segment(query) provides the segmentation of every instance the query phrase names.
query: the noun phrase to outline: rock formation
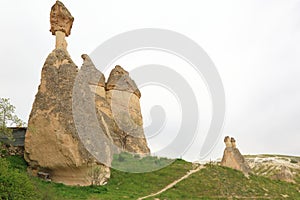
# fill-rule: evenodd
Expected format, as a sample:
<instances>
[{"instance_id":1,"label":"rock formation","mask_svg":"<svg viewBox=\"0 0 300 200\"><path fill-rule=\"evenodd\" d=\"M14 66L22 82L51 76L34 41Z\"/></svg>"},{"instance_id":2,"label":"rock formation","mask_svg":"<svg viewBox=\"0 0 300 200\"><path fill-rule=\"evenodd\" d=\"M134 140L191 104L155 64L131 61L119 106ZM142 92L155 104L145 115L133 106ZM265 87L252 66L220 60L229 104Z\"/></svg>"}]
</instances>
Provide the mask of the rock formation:
<instances>
[{"instance_id":1,"label":"rock formation","mask_svg":"<svg viewBox=\"0 0 300 200\"><path fill-rule=\"evenodd\" d=\"M236 142L234 138L230 138L229 136L226 136L224 140L226 147L224 151L223 157L221 161L221 165L224 166L232 168L238 170L242 171L244 174L248 174L250 172L250 168L248 164L245 159L236 146Z\"/></svg>"},{"instance_id":2,"label":"rock formation","mask_svg":"<svg viewBox=\"0 0 300 200\"><path fill-rule=\"evenodd\" d=\"M134 81L129 77L129 73L121 67L117 65L111 72L106 85L106 98L111 108L112 116L119 129L115 130L118 137L113 141L123 150L134 153L145 154L149 153L149 149L147 146L146 140L144 136L143 124L140 106L139 99L142 96Z\"/></svg>"},{"instance_id":3,"label":"rock formation","mask_svg":"<svg viewBox=\"0 0 300 200\"><path fill-rule=\"evenodd\" d=\"M289 167L285 166L281 166L280 172L273 177L273 178L284 181L289 182L295 183L294 178L295 178L292 172Z\"/></svg>"},{"instance_id":4,"label":"rock formation","mask_svg":"<svg viewBox=\"0 0 300 200\"><path fill-rule=\"evenodd\" d=\"M56 48L62 48L66 49L67 45L67 44L65 40L65 36L69 36L71 34L71 30L73 23L74 19L70 12L68 10L64 5L64 4L59 1L55 1L57 2L52 6L50 14L50 23L51 25L50 32L52 32L52 35L56 35Z\"/></svg>"},{"instance_id":5,"label":"rock formation","mask_svg":"<svg viewBox=\"0 0 300 200\"><path fill-rule=\"evenodd\" d=\"M29 164L31 171L35 176L39 170L50 174L52 180L56 182L61 182L70 185L89 185L90 181L88 176L91 166L97 165L94 158L90 156L81 143L78 137L75 126L72 114L72 95L74 82L78 71L77 67L73 62L66 51L62 49L55 49L46 60L42 70L42 74L41 83L33 105L28 124L25 141L25 158ZM103 166L103 170L107 173L104 180L109 177L109 169Z\"/></svg>"},{"instance_id":6,"label":"rock formation","mask_svg":"<svg viewBox=\"0 0 300 200\"><path fill-rule=\"evenodd\" d=\"M85 77L80 79L86 80L89 90L92 94L92 99L95 103L94 107L88 104L77 113L81 115L85 110L94 109L96 106L97 117L99 126L100 126L98 130L92 132L102 132L109 139L112 146L110 148L114 153L118 153L124 151L141 154L145 154L149 153L142 125L143 125L139 101L141 94L133 80L129 77L129 73L119 66L117 66L112 71L108 80L107 84L105 84L105 77L101 72L97 70L90 58L85 54L81 56L84 60L84 63L79 73L79 77ZM86 90L83 94L76 95L75 102L83 96L86 98ZM83 105L81 102L80 104L76 104L75 109ZM83 119L79 119L80 123L84 123ZM87 120L92 122L92 119ZM104 142L109 144L109 141Z\"/></svg>"},{"instance_id":7,"label":"rock formation","mask_svg":"<svg viewBox=\"0 0 300 200\"><path fill-rule=\"evenodd\" d=\"M142 126L142 119L139 101L141 95L136 85L127 72L118 65L112 72L106 84L104 74L96 69L90 58L86 54L82 55L84 62L79 71L67 51L67 44L64 36L69 36L74 19L66 7L57 0L50 12L51 33L56 36L56 48L48 56L42 69L41 82L32 107L25 139L25 158L29 165L28 170L32 175L45 174L54 182L59 182L69 185L80 185L103 184L110 178L110 166L113 154L122 151L128 151L134 153L145 154L149 153Z\"/></svg>"}]
</instances>

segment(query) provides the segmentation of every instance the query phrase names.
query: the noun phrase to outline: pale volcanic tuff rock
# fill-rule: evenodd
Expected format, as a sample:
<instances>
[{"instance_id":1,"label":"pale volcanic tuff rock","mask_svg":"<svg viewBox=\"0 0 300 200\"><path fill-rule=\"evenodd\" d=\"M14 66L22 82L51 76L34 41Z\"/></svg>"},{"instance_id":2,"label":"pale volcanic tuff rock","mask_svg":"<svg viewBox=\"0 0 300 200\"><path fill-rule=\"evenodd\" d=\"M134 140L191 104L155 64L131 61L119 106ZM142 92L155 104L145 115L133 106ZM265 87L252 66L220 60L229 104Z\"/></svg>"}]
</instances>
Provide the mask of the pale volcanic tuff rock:
<instances>
[{"instance_id":1,"label":"pale volcanic tuff rock","mask_svg":"<svg viewBox=\"0 0 300 200\"><path fill-rule=\"evenodd\" d=\"M140 95L141 95L134 81L129 77L129 73L119 66L116 66L112 71L105 88L104 88L105 78L101 72L97 70L90 58L86 54L82 55L84 62L79 74L85 74L89 87L93 94L98 120L101 127L101 131L111 140L112 144L111 148L115 154L121 151L127 151L133 153L148 154L150 151L147 145L144 135L143 126L139 100Z\"/></svg>"},{"instance_id":2,"label":"pale volcanic tuff rock","mask_svg":"<svg viewBox=\"0 0 300 200\"><path fill-rule=\"evenodd\" d=\"M59 182L69 185L79 185L102 184L106 182L110 176L109 166L111 165L112 155L121 151L128 151L133 153L146 154L150 152L143 131L139 99L141 95L135 83L129 76L128 72L118 66L112 71L107 84L103 74L96 69L90 58L86 54L82 55L84 62L79 72L66 49L65 37L70 35L72 24L74 19L64 5L57 0L50 13L51 31L56 37L56 48L47 58L42 70L41 82L30 115L25 140L25 158L29 165L29 172L36 176L40 173L49 174L49 178L55 182ZM92 172L97 168L98 174Z\"/></svg>"},{"instance_id":3,"label":"pale volcanic tuff rock","mask_svg":"<svg viewBox=\"0 0 300 200\"><path fill-rule=\"evenodd\" d=\"M25 158L29 165L29 169L35 176L39 171L49 173L52 180L56 182L60 182L69 185L91 185L89 174L92 168L97 165L102 168L105 175L100 178L99 183L105 182L108 178L110 173L108 168L96 162L94 158L90 155L80 141L78 137L72 114L72 95L74 82L78 71L77 67L73 62L66 51L59 49L55 49L47 58L42 71L41 83L33 105L28 124L25 141Z\"/></svg>"},{"instance_id":4,"label":"pale volcanic tuff rock","mask_svg":"<svg viewBox=\"0 0 300 200\"><path fill-rule=\"evenodd\" d=\"M130 77L128 72L121 67L122 66L117 65L111 72L108 79L106 86L106 89L107 91L112 90L125 91L130 93L134 93L139 99L141 96L141 94L136 84Z\"/></svg>"},{"instance_id":5,"label":"pale volcanic tuff rock","mask_svg":"<svg viewBox=\"0 0 300 200\"><path fill-rule=\"evenodd\" d=\"M58 1L56 1L56 3L52 6L50 14L50 22L51 26L50 30L52 33L52 35L55 35L57 31L61 31L61 32L65 33L66 36L69 36L71 33L71 29L73 24L74 18L69 11L64 5L62 2Z\"/></svg>"},{"instance_id":6,"label":"pale volcanic tuff rock","mask_svg":"<svg viewBox=\"0 0 300 200\"><path fill-rule=\"evenodd\" d=\"M98 105L105 100L105 78L103 74L94 67L94 65L88 56L84 54L82 57L84 61L82 66L76 78L73 90L73 114L74 120L76 124L77 132L79 136L85 147L92 155L98 159L98 161L106 165L110 167L113 153L113 150L111 144L110 132L108 131L107 124L103 117L102 113L98 112Z\"/></svg>"},{"instance_id":7,"label":"pale volcanic tuff rock","mask_svg":"<svg viewBox=\"0 0 300 200\"><path fill-rule=\"evenodd\" d=\"M110 176L109 168L105 166L110 166L113 153L117 153L121 151L128 151L134 153L145 154L149 153L142 126L142 119L139 102L139 97L132 92L113 90L105 92L105 77L94 65L87 55L82 55L84 62L79 72L76 66L71 59L66 51L62 49L55 49L47 58L42 71L42 77L38 92L35 99L28 124L28 128L25 141L25 158L29 164L29 169L34 176L39 172L45 172L50 174L50 178L56 182L61 182L70 185L90 185L91 182L89 174L91 169L97 166L102 168L102 173L98 181L101 185L106 182ZM86 135L81 136L85 139L97 140L94 146L89 145L89 151L100 155L100 159L101 163L96 162L94 158L95 154L91 155L82 143L90 141L81 141L78 135L78 130ZM77 117L77 126L75 127L73 116L74 112ZM78 85L77 90L73 90L74 83ZM94 121L93 115L90 114L96 111L96 116ZM72 101L74 101L75 110L72 110Z\"/></svg>"},{"instance_id":8,"label":"pale volcanic tuff rock","mask_svg":"<svg viewBox=\"0 0 300 200\"><path fill-rule=\"evenodd\" d=\"M244 174L248 174L251 170L247 162L244 157L236 147L236 142L234 138L230 138L229 136L226 136L224 140L226 147L224 151L223 157L221 161L221 165L224 166L232 168L238 170L242 171Z\"/></svg>"},{"instance_id":9,"label":"pale volcanic tuff rock","mask_svg":"<svg viewBox=\"0 0 300 200\"><path fill-rule=\"evenodd\" d=\"M67 43L64 37L68 37L71 33L71 29L73 24L74 19L70 12L68 10L64 5L64 4L59 1L55 1L57 2L52 6L50 14L50 23L51 27L50 30L51 34L56 36L56 48L60 48L65 49L67 48Z\"/></svg>"},{"instance_id":10,"label":"pale volcanic tuff rock","mask_svg":"<svg viewBox=\"0 0 300 200\"><path fill-rule=\"evenodd\" d=\"M148 154L150 151L147 145L144 133L143 126L143 122L141 112L140 104L139 100L141 96L141 94L134 81L130 77L128 72L124 70L121 66L117 65L111 72L106 85L106 98L111 108L112 115L118 127L117 134L119 137L118 141L113 141L121 146L123 150L135 153L144 154Z\"/></svg>"},{"instance_id":11,"label":"pale volcanic tuff rock","mask_svg":"<svg viewBox=\"0 0 300 200\"><path fill-rule=\"evenodd\" d=\"M78 73L78 68L71 59L66 49L67 45L64 37L70 35L72 24L74 19L64 5L57 0L55 4L51 9L50 15L51 31L53 35L56 35L56 48L47 58L43 67L41 81L32 109L29 119L27 132L25 138L25 151L24 156L29 165L29 171L36 176L40 173L48 173L53 181L63 183L69 185L89 185L93 183L102 184L107 181L110 175L109 168L97 162L93 156L88 152L80 140L74 123L72 106L73 90L74 83ZM92 170L96 167L100 168L101 174L91 177Z\"/></svg>"},{"instance_id":12,"label":"pale volcanic tuff rock","mask_svg":"<svg viewBox=\"0 0 300 200\"><path fill-rule=\"evenodd\" d=\"M105 78L102 72L97 69L88 55L84 54L83 53L82 57L84 61L82 66L79 72L79 78L86 82L88 89L83 90L86 91L91 92L92 99L90 101L94 102L94 104L90 109L94 109L98 124L97 131L95 132L101 132L105 134L106 138L102 138L103 140L110 139L107 142L110 146L111 153L119 153L118 149L122 148L121 144L122 138L120 134L119 135L120 130L118 126L115 122L112 113L110 105L106 98ZM87 112L87 107L90 106L90 102L86 102L88 103L83 107L81 112L79 114L85 113L88 115L94 111ZM87 121L85 117L81 119ZM79 94L78 99L82 96ZM82 100L87 101L84 97ZM79 106L85 105L81 103ZM117 149L113 146L116 145ZM87 120L92 121L93 119Z\"/></svg>"}]
</instances>

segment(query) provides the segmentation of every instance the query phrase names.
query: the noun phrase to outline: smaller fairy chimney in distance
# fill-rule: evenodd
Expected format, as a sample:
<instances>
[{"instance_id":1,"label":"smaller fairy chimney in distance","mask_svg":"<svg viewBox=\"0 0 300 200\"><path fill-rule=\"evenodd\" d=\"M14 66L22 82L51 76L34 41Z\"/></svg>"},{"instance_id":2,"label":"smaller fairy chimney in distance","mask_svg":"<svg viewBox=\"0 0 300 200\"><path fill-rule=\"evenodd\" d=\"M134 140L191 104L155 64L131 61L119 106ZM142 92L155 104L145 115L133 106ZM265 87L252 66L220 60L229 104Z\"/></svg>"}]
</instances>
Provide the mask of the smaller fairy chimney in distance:
<instances>
[{"instance_id":1,"label":"smaller fairy chimney in distance","mask_svg":"<svg viewBox=\"0 0 300 200\"><path fill-rule=\"evenodd\" d=\"M242 171L243 173L247 175L251 170L247 162L244 157L236 147L236 141L233 137L231 138L228 136L226 136L224 140L224 142L226 146L221 163L222 166L230 167L231 168Z\"/></svg>"},{"instance_id":2,"label":"smaller fairy chimney in distance","mask_svg":"<svg viewBox=\"0 0 300 200\"><path fill-rule=\"evenodd\" d=\"M74 18L62 2L58 1L56 1L56 3L52 6L50 14L50 21L51 27L50 32L51 32L53 33L51 34L56 36L56 49L67 49L67 43L65 39L65 37L67 37L71 34L71 30L74 19Z\"/></svg>"}]
</instances>

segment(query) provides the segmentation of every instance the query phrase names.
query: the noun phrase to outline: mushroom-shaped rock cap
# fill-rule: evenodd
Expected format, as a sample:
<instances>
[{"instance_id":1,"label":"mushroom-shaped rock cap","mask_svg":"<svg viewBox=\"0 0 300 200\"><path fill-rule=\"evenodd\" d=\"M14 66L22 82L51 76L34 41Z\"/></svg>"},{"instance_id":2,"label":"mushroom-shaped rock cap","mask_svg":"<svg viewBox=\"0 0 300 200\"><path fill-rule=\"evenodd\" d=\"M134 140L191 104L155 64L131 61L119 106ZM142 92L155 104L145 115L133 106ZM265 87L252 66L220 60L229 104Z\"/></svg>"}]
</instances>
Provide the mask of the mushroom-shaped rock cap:
<instances>
[{"instance_id":1,"label":"mushroom-shaped rock cap","mask_svg":"<svg viewBox=\"0 0 300 200\"><path fill-rule=\"evenodd\" d=\"M80 72L84 74L88 80L88 84L93 85L104 87L105 87L105 78L102 72L101 72L96 68L94 64L90 58L87 54L82 54L81 56L83 60L83 64L80 70Z\"/></svg>"},{"instance_id":2,"label":"mushroom-shaped rock cap","mask_svg":"<svg viewBox=\"0 0 300 200\"><path fill-rule=\"evenodd\" d=\"M113 90L126 91L132 93L133 93L139 97L140 99L141 95L141 94L136 84L130 77L128 72L121 67L122 66L117 65L111 72L106 85L106 90Z\"/></svg>"},{"instance_id":3,"label":"mushroom-shaped rock cap","mask_svg":"<svg viewBox=\"0 0 300 200\"><path fill-rule=\"evenodd\" d=\"M51 26L50 33L51 31L54 36L56 31L60 31L64 32L66 36L69 36L71 34L71 30L74 19L74 18L62 2L58 1L56 1L56 3L52 6L50 14L50 22Z\"/></svg>"}]
</instances>

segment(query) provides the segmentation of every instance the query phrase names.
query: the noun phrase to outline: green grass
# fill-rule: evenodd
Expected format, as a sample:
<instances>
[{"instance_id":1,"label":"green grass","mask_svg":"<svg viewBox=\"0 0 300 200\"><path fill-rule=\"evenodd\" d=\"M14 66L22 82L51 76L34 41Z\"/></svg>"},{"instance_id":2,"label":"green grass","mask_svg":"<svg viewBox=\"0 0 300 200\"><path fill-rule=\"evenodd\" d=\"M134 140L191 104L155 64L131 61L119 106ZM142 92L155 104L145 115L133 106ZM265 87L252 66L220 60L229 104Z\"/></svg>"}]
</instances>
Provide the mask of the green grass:
<instances>
[{"instance_id":1,"label":"green grass","mask_svg":"<svg viewBox=\"0 0 300 200\"><path fill-rule=\"evenodd\" d=\"M137 198L159 190L173 181L179 178L185 174L188 170L192 168L192 164L186 162L182 160L178 160L167 167L160 170L154 172L134 174L135 173L129 173L113 170L112 171L111 179L108 184L103 187L107 189L107 192L101 195L92 195L96 199L135 199Z\"/></svg>"},{"instance_id":2,"label":"green grass","mask_svg":"<svg viewBox=\"0 0 300 200\"><path fill-rule=\"evenodd\" d=\"M159 195L149 199L159 198L160 199L226 199L230 198L235 199L243 198L249 199L253 198L262 199L283 199L283 195L289 195L288 199L300 199L300 176L296 177L296 184L272 180L268 178L252 175L248 179L240 172L229 168L212 165L208 165L197 173L192 174L189 178L184 180L169 190ZM54 200L85 199L94 200L103 199L107 200L122 199L136 199L139 197L145 196L158 191L175 180L186 174L192 168L192 164L181 160L177 160L170 165L155 172L143 173L129 173L111 169L111 178L106 186L95 187L72 187L50 182L46 182L34 177L30 177L30 181L35 185L38 192L44 200ZM20 157L10 157L6 159L10 162L10 166L16 169L22 173L26 174L26 162Z\"/></svg>"},{"instance_id":3,"label":"green grass","mask_svg":"<svg viewBox=\"0 0 300 200\"><path fill-rule=\"evenodd\" d=\"M251 175L249 178L245 177L241 172L228 168L224 167L210 165L210 166L194 174L171 189L156 197L160 199L194 199L209 198L219 199L238 198L259 198L264 199L268 198L275 199L282 199L284 195L288 195L290 199L300 199L300 186L296 184L293 184L280 181L276 181L263 177Z\"/></svg>"},{"instance_id":4,"label":"green grass","mask_svg":"<svg viewBox=\"0 0 300 200\"><path fill-rule=\"evenodd\" d=\"M115 154L113 160L112 164L112 168L122 171L126 172L139 173L146 172L150 172L158 170L167 166L174 162L175 160L164 158L155 157L151 156L141 157L138 155L133 155L129 153L124 152L119 154Z\"/></svg>"}]
</instances>

